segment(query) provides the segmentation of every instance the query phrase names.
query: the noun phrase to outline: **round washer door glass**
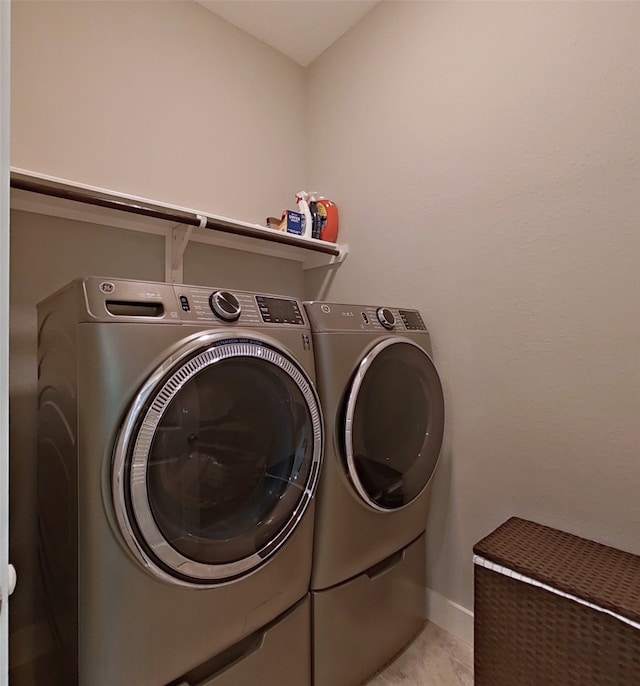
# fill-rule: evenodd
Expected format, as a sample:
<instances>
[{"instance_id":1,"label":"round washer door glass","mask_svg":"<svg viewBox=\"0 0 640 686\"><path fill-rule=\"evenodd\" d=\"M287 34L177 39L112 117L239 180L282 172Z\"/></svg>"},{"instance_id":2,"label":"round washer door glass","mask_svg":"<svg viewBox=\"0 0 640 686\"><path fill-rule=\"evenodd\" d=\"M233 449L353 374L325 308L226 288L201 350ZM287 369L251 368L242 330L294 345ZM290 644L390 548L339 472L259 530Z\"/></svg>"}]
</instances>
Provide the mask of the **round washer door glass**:
<instances>
[{"instance_id":1,"label":"round washer door glass","mask_svg":"<svg viewBox=\"0 0 640 686\"><path fill-rule=\"evenodd\" d=\"M394 510L409 504L424 490L435 469L441 448L444 425L444 401L441 383L435 367L428 354L411 340L401 338L387 339L376 346L365 356L356 372L346 404L344 437L348 472L354 487L367 504L378 510Z\"/></svg>"},{"instance_id":2,"label":"round washer door glass","mask_svg":"<svg viewBox=\"0 0 640 686\"><path fill-rule=\"evenodd\" d=\"M294 530L308 506L317 482L322 443L320 410L311 382L299 366L282 350L257 339L226 339L208 342L209 335L170 360L145 385L124 424L115 453L114 476L116 511L124 535L132 550L155 575L186 583L213 584L234 579L256 568L274 554Z\"/></svg>"}]
</instances>

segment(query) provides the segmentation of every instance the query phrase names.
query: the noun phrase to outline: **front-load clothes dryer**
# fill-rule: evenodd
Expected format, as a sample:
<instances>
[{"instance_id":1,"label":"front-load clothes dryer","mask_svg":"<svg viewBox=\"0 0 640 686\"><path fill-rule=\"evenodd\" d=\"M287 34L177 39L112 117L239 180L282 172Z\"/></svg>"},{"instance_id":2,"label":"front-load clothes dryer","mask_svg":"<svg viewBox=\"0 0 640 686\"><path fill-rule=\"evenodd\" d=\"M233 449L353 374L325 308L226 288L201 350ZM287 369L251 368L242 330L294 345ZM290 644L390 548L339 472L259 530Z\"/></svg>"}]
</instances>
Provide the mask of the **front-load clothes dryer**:
<instances>
[{"instance_id":1,"label":"front-load clothes dryer","mask_svg":"<svg viewBox=\"0 0 640 686\"><path fill-rule=\"evenodd\" d=\"M429 334L418 310L315 302L305 304L312 328L318 387L325 420L326 449L317 500L312 579L314 686L355 686L394 656L423 627L425 608L425 534L430 491L428 487L440 454L444 427L444 399L440 378L432 360Z\"/></svg>"},{"instance_id":2,"label":"front-load clothes dryer","mask_svg":"<svg viewBox=\"0 0 640 686\"><path fill-rule=\"evenodd\" d=\"M90 277L76 280L38 305L39 440L38 475L40 554L47 606L65 686L180 686L272 683L301 686L310 679L309 588L313 531L313 497L320 469L323 441L321 412L314 387L314 363L310 331L303 306L295 298L168 284Z\"/></svg>"}]
</instances>

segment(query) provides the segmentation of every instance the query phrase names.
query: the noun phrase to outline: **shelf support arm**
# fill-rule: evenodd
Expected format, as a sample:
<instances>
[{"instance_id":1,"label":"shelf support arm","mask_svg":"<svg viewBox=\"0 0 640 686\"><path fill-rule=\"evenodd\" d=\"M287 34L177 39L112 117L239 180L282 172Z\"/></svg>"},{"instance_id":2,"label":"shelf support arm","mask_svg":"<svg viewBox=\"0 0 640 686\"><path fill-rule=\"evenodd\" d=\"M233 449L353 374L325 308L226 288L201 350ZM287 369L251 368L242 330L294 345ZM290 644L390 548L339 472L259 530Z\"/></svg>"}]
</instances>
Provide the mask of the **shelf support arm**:
<instances>
[{"instance_id":1,"label":"shelf support arm","mask_svg":"<svg viewBox=\"0 0 640 686\"><path fill-rule=\"evenodd\" d=\"M194 226L182 224L177 224L170 229L165 238L165 281L172 283L182 283L184 279L183 259L185 251L191 236ZM207 223L207 218L202 215L196 215L200 223L198 228L205 228Z\"/></svg>"}]
</instances>

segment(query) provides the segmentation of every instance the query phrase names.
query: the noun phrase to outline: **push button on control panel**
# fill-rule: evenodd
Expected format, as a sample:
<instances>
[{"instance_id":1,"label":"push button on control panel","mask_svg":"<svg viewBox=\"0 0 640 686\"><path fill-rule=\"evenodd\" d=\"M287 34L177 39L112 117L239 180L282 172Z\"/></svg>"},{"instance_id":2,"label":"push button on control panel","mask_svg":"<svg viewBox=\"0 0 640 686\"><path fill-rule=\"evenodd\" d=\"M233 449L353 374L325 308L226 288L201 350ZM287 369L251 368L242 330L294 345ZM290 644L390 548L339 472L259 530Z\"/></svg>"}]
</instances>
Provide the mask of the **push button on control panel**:
<instances>
[{"instance_id":1,"label":"push button on control panel","mask_svg":"<svg viewBox=\"0 0 640 686\"><path fill-rule=\"evenodd\" d=\"M183 295L182 294L179 298L181 309L186 312L190 312L191 308L187 296Z\"/></svg>"}]
</instances>

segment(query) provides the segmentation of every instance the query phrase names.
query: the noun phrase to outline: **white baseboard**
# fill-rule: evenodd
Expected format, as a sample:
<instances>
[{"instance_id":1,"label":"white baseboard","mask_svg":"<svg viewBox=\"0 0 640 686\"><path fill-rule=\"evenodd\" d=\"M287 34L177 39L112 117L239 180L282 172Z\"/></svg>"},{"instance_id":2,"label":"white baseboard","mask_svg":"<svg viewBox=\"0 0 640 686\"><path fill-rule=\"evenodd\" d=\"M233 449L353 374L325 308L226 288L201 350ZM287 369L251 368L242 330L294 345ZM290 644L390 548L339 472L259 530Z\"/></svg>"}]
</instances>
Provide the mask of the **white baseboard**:
<instances>
[{"instance_id":1,"label":"white baseboard","mask_svg":"<svg viewBox=\"0 0 640 686\"><path fill-rule=\"evenodd\" d=\"M426 611L427 619L468 644L473 646L473 627L474 617L473 612L436 592L427 588Z\"/></svg>"}]
</instances>

